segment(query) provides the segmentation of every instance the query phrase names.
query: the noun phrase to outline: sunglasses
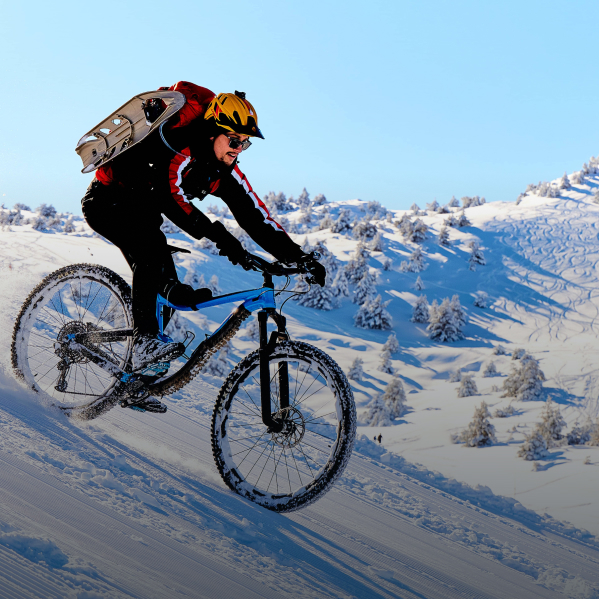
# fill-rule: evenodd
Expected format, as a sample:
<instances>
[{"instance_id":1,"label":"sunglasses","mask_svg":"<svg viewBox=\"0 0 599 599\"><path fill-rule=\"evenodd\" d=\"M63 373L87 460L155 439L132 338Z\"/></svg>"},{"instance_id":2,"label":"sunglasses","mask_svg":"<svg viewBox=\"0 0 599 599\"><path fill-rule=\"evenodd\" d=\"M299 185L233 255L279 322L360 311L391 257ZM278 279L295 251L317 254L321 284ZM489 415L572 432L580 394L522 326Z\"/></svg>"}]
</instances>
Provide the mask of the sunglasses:
<instances>
[{"instance_id":1,"label":"sunglasses","mask_svg":"<svg viewBox=\"0 0 599 599\"><path fill-rule=\"evenodd\" d=\"M240 147L244 150L248 149L252 144L252 142L248 140L241 141L241 140L227 136L228 140L229 140L229 144L228 144L231 149L237 149Z\"/></svg>"}]
</instances>

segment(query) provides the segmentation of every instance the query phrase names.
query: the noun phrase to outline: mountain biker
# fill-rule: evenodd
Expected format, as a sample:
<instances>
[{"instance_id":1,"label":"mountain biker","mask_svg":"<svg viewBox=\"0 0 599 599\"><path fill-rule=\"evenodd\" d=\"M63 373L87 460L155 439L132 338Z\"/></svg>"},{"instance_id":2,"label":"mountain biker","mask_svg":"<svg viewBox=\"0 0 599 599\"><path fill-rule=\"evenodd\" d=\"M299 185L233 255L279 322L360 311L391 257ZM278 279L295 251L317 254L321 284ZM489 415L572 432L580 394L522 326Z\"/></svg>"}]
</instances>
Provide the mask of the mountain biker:
<instances>
[{"instance_id":1,"label":"mountain biker","mask_svg":"<svg viewBox=\"0 0 599 599\"><path fill-rule=\"evenodd\" d=\"M251 145L250 137L264 138L258 126L257 114L242 92L215 94L208 89L186 82L180 82L168 89L184 92L188 101L180 111L142 141L99 168L82 201L83 214L90 227L118 246L133 271L132 308L134 326L133 367L139 369L156 362L173 360L184 351L182 344L162 341L157 335L156 298L158 293L173 303L192 307L213 297L209 289L195 289L179 281L166 238L161 229L163 215L196 239L208 238L215 243L220 253L233 263L249 269L247 253L240 242L218 221L213 222L190 202L193 197L203 200L209 193L223 200L239 224L255 242L279 260L288 264L303 260L319 285L324 285L326 274L324 267L304 253L271 216L237 165L240 153ZM161 108L159 101L146 107L146 116L152 119L152 111L159 113Z\"/></svg>"}]
</instances>

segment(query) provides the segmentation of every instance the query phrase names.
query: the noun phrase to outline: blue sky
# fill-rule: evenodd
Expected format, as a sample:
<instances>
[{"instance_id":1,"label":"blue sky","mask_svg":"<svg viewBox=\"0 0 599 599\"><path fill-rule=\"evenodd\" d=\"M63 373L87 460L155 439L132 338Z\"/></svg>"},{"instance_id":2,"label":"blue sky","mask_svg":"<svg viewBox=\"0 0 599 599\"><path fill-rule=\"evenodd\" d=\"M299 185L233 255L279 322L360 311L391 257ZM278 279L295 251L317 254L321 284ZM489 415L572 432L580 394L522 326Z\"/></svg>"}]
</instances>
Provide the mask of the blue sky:
<instances>
[{"instance_id":1,"label":"blue sky","mask_svg":"<svg viewBox=\"0 0 599 599\"><path fill-rule=\"evenodd\" d=\"M456 1L283 2L253 1L162 3L152 1L34 2L0 2L1 56L0 196L5 205L52 203L60 210L76 211L91 175L83 175L74 147L81 135L135 94L186 79L218 92L242 89L257 109L265 141L257 140L243 156L241 167L260 196L272 190L298 196L304 185L312 195L323 192L331 201L358 198L379 201L390 208L407 208L414 202L448 201L451 196L481 195L490 200L514 200L528 183L552 179L577 169L592 155L599 153L598 127L596 120L598 89L596 40L599 6L597 2L513 1L488 2Z\"/></svg>"}]
</instances>

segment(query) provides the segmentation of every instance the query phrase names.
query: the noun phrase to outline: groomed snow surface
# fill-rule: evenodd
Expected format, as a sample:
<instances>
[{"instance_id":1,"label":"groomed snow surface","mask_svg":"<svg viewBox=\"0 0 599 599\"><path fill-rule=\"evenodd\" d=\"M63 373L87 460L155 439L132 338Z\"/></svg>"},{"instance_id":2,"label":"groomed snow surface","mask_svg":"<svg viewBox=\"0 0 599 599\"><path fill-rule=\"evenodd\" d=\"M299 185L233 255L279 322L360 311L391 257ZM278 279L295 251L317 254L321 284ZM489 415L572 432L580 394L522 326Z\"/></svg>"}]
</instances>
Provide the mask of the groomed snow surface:
<instances>
[{"instance_id":1,"label":"groomed snow surface","mask_svg":"<svg viewBox=\"0 0 599 599\"><path fill-rule=\"evenodd\" d=\"M599 597L599 448L584 445L555 447L535 465L516 456L523 439L535 426L548 397L558 406L569 427L598 417L597 322L598 310L599 206L592 201L599 179L588 177L555 199L527 195L520 203L494 203L465 209L472 226L449 229L450 246L438 245L436 237L447 215L428 211L418 217L430 228L422 244L405 241L394 223L404 212L373 220L383 237L383 251L370 253L369 268L378 275L376 290L388 304L400 348L390 359L406 390L408 411L388 427L360 427L351 464L333 490L309 508L286 515L273 514L231 493L220 479L212 459L209 430L212 406L222 380L205 374L166 401L169 411L164 415L141 414L118 408L91 422L71 421L14 381L10 367L10 336L21 303L43 276L69 263L102 263L130 280L130 273L117 248L91 233L79 216L71 221L72 232L34 230L30 224L11 225L0 232L1 313L0 432L0 597L148 598L199 597L375 597L442 598ZM379 355L390 332L353 327L357 306L345 298L338 309L324 312L288 302L285 307L292 336L322 348L347 371L357 356L364 360L364 379L352 382L359 415L394 375L378 371ZM216 272L223 293L260 285L260 276L235 268L180 232L168 236L193 252L176 257L181 280L201 272L207 282ZM430 341L424 324L410 323L413 303L423 293L430 302L457 294L469 317L461 339L451 344ZM538 360L547 380L538 401L522 402L502 397L501 387L515 361L492 353L499 343L509 352L521 347ZM483 399L492 413L511 404L514 415L492 419L498 443L473 449L452 442L451 437L465 428ZM322 240L341 262L350 260L358 241L327 229L308 232L297 209L285 212L299 242ZM196 332L214 328L228 311L225 306L183 321ZM479 395L460 398L450 376L458 370L474 376ZM230 366L257 345L242 328L229 352ZM400 272L400 266L419 245L427 266L422 272ZM356 200L327 206L333 221L344 208L363 218L366 204ZM479 243L487 262L470 271L468 262L471 240ZM487 309L473 306L476 291L488 293ZM492 359L500 375L496 377L481 376ZM392 259L391 270L383 270L384 258ZM425 289L413 289L419 275ZM314 209L315 223L323 206Z\"/></svg>"}]
</instances>

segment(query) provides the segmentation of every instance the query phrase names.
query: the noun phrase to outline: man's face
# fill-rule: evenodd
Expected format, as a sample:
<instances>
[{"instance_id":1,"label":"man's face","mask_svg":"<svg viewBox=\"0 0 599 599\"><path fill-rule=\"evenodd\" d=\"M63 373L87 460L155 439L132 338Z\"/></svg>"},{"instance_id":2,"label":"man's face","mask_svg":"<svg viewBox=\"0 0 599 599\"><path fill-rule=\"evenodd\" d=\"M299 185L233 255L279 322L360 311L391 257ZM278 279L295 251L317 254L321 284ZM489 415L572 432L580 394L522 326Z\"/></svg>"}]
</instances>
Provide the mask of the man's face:
<instances>
[{"instance_id":1,"label":"man's face","mask_svg":"<svg viewBox=\"0 0 599 599\"><path fill-rule=\"evenodd\" d=\"M243 151L241 146L235 149L231 148L229 145L229 140L234 139L240 141L245 141L250 137L246 135L240 135L229 131L226 135L222 134L214 138L214 150L217 160L221 161L230 166L242 151Z\"/></svg>"}]
</instances>

